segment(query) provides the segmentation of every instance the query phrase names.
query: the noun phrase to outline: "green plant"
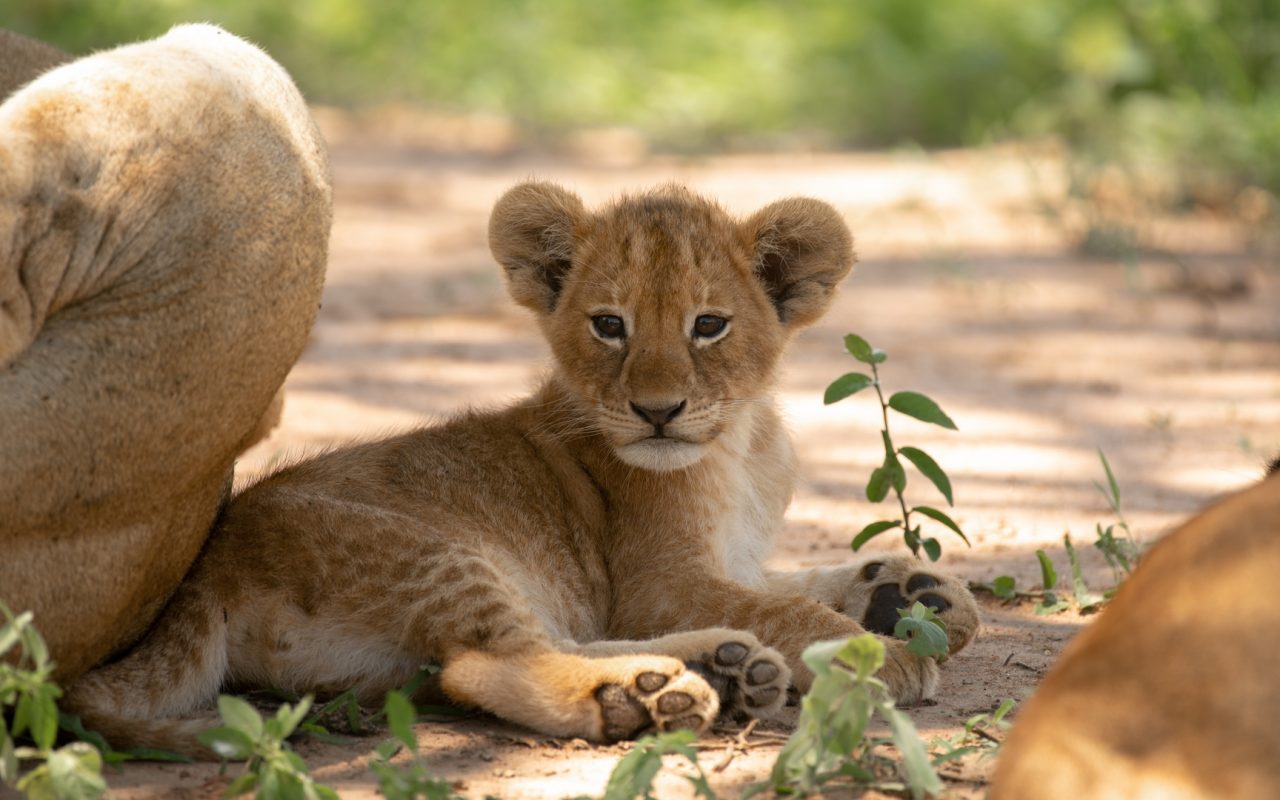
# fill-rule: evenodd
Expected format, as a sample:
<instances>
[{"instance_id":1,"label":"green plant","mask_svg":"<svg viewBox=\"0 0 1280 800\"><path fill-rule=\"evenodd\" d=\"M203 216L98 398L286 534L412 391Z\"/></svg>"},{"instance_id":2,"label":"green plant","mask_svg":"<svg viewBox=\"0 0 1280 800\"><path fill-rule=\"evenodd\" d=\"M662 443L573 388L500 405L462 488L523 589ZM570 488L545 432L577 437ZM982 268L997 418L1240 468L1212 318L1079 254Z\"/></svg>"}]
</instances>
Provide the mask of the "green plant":
<instances>
[{"instance_id":1,"label":"green plant","mask_svg":"<svg viewBox=\"0 0 1280 800\"><path fill-rule=\"evenodd\" d=\"M881 435L885 456L881 465L874 469L864 491L869 502L880 503L893 490L901 512L901 519L876 521L865 526L853 539L851 545L855 551L872 538L892 529L901 528L906 544L918 558L921 547L934 562L941 556L941 545L936 538L922 538L920 525L912 520L913 513L930 518L948 528L969 545L967 537L950 516L935 507L920 505L908 507L904 495L908 476L901 459L909 460L921 474L928 478L943 496L949 507L953 505L952 487L948 476L932 457L919 448L895 446L890 433L889 410L955 431L956 425L933 400L920 393L904 391L894 393L886 400L882 388L878 368L888 357L884 351L874 348L863 338L855 334L847 334L844 340L846 350L853 358L871 367L871 376L861 372L852 372L839 377L826 390L823 403L831 404L851 396L869 387L874 388L880 404L883 423Z\"/></svg>"},{"instance_id":2,"label":"green plant","mask_svg":"<svg viewBox=\"0 0 1280 800\"><path fill-rule=\"evenodd\" d=\"M985 757L995 755L1003 741L997 734L1008 730L1011 725L1005 718L1017 703L1011 698L1007 698L993 711L973 715L965 722L963 731L947 738L935 737L930 744L938 751L932 758L933 767L939 767L946 762L979 752Z\"/></svg>"},{"instance_id":3,"label":"green plant","mask_svg":"<svg viewBox=\"0 0 1280 800\"><path fill-rule=\"evenodd\" d=\"M927 793L937 795L943 788L929 761L928 753L908 715L897 709L886 685L873 675L885 662L885 645L872 634L865 634L845 640L814 643L801 656L815 676L811 689L802 700L798 726L778 756L768 781L751 787L743 797L767 790L780 794L808 794L842 779L883 789L908 791L917 800ZM890 739L866 738L866 727L876 713L890 726ZM876 748L891 741L901 756L900 763L881 756Z\"/></svg>"},{"instance_id":4,"label":"green plant","mask_svg":"<svg viewBox=\"0 0 1280 800\"><path fill-rule=\"evenodd\" d=\"M682 730L663 734L646 736L636 742L631 751L621 758L611 773L605 788L603 800L655 800L652 790L652 782L663 766L662 757L666 755L682 755L692 767L694 774L682 776L691 784L696 796L705 800L715 800L715 795L699 763L694 742L697 736L692 731Z\"/></svg>"},{"instance_id":5,"label":"green plant","mask_svg":"<svg viewBox=\"0 0 1280 800\"><path fill-rule=\"evenodd\" d=\"M404 693L393 690L387 694L383 710L393 738L375 747L375 757L369 764L377 779L381 793L389 800L454 800L459 797L448 782L432 776L425 763L418 757L416 736L412 727L417 715L417 709ZM413 754L413 760L405 765L394 764L391 759L403 748Z\"/></svg>"},{"instance_id":6,"label":"green plant","mask_svg":"<svg viewBox=\"0 0 1280 800\"><path fill-rule=\"evenodd\" d=\"M199 735L199 741L225 760L247 760L245 769L227 788L224 796L230 798L255 790L255 796L261 800L276 800L280 798L304 798L308 800L338 800L338 795L333 789L313 780L303 759L290 749L286 741L306 716L313 700L307 695L294 706L287 703L280 705L274 717L265 720L248 702L236 697L223 695L218 698L218 707L224 726L205 731Z\"/></svg>"},{"instance_id":7,"label":"green plant","mask_svg":"<svg viewBox=\"0 0 1280 800\"><path fill-rule=\"evenodd\" d=\"M32 623L33 615L28 611L15 617L6 605L0 604L5 623L0 628L0 781L11 785L34 800L89 800L100 797L107 789L101 774L103 760L99 752L86 742L75 742L54 750L59 722L56 700L62 692L51 679L54 666L49 657L46 644ZM18 778L19 760L42 761L24 776ZM25 734L35 746L17 746L16 740ZM16 659L7 656L15 647L19 648ZM6 721L10 707L12 711L11 723Z\"/></svg>"},{"instance_id":8,"label":"green plant","mask_svg":"<svg viewBox=\"0 0 1280 800\"><path fill-rule=\"evenodd\" d=\"M1117 585L1130 574L1140 554L1141 550L1122 511L1120 489L1104 452L1099 448L1098 454L1106 475L1107 482L1105 486L1095 480L1094 486L1102 493L1117 518L1117 522L1104 527L1099 522L1096 526L1097 538L1094 545L1102 554L1113 571ZM1115 534L1117 530L1123 531L1123 537L1117 538Z\"/></svg>"},{"instance_id":9,"label":"green plant","mask_svg":"<svg viewBox=\"0 0 1280 800\"><path fill-rule=\"evenodd\" d=\"M937 616L934 610L917 601L910 609L898 609L900 620L895 624L894 637L908 641L907 650L920 657L933 657L944 661L950 651L945 629L945 622Z\"/></svg>"}]
</instances>

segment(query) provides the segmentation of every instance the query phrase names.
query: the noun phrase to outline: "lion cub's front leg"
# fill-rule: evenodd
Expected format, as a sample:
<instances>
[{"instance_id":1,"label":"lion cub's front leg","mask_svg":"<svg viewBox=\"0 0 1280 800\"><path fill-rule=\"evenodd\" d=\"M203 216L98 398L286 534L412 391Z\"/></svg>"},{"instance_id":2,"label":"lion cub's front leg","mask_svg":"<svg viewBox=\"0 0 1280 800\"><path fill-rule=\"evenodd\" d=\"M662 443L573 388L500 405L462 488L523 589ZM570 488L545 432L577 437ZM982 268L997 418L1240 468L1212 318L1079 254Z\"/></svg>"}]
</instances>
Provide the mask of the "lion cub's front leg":
<instances>
[{"instance_id":1,"label":"lion cub's front leg","mask_svg":"<svg viewBox=\"0 0 1280 800\"><path fill-rule=\"evenodd\" d=\"M952 655L964 648L976 634L979 624L977 604L962 580L929 568L919 560L910 556L895 555L877 557L857 564L834 567L821 567L794 573L769 573L767 579L771 591L802 594L856 621L868 631L891 637L900 616L898 612L919 602L933 609L944 623Z\"/></svg>"}]
</instances>

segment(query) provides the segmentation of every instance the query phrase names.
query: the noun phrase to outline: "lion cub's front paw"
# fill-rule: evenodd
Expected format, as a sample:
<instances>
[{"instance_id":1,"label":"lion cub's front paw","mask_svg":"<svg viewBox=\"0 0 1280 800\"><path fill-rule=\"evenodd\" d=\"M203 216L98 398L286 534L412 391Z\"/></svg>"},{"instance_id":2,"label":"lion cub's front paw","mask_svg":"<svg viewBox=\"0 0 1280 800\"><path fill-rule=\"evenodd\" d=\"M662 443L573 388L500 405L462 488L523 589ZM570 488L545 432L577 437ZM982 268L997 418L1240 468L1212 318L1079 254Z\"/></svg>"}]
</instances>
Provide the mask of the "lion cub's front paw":
<instances>
[{"instance_id":1,"label":"lion cub's front paw","mask_svg":"<svg viewBox=\"0 0 1280 800\"><path fill-rule=\"evenodd\" d=\"M719 694L721 715L736 718L769 716L784 704L791 675L783 657L776 651L763 645L753 636L743 633L736 633L699 658L687 660L685 666L701 675Z\"/></svg>"},{"instance_id":2,"label":"lion cub's front paw","mask_svg":"<svg viewBox=\"0 0 1280 800\"><path fill-rule=\"evenodd\" d=\"M634 738L651 727L663 732L680 729L689 729L699 733L705 730L715 718L719 709L719 699L716 691L696 673L679 668L675 670L645 669L638 671L626 682L602 684L595 692L595 697L600 706L603 719L602 731L605 738L612 741Z\"/></svg>"},{"instance_id":3,"label":"lion cub's front paw","mask_svg":"<svg viewBox=\"0 0 1280 800\"><path fill-rule=\"evenodd\" d=\"M915 558L904 556L886 556L848 569L852 574L844 588L844 594L838 610L857 621L869 631L891 637L900 616L897 612L918 602L933 609L945 624L951 654L956 653L970 642L978 628L978 607L972 595L960 580L928 568Z\"/></svg>"},{"instance_id":4,"label":"lion cub's front paw","mask_svg":"<svg viewBox=\"0 0 1280 800\"><path fill-rule=\"evenodd\" d=\"M907 706L916 705L935 696L939 681L939 670L935 659L915 656L906 649L906 643L899 640L886 641L886 658L884 666L878 675L886 684L896 703Z\"/></svg>"}]
</instances>

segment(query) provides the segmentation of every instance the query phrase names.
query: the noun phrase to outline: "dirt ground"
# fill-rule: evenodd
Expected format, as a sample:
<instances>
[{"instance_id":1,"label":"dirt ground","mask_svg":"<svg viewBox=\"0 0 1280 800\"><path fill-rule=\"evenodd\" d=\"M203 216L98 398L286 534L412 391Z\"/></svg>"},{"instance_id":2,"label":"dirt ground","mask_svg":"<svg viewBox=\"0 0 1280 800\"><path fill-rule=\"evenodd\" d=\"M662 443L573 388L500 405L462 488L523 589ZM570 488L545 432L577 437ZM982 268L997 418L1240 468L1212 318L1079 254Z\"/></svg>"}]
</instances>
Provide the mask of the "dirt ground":
<instances>
[{"instance_id":1,"label":"dirt ground","mask_svg":"<svg viewBox=\"0 0 1280 800\"><path fill-rule=\"evenodd\" d=\"M1265 456L1280 449L1280 271L1237 230L1209 213L1144 229L1164 255L1092 259L1075 248L1078 221L1042 208L1063 191L1058 162L1013 151L671 158L582 147L576 156L444 154L332 132L336 198L328 287L310 346L290 377L283 425L238 466L242 481L287 455L431 422L464 407L502 404L531 388L545 369L548 354L529 316L508 300L486 245L487 212L504 189L530 175L561 182L594 204L625 190L679 180L743 214L782 196L801 193L830 201L845 214L858 239L859 263L827 318L797 338L787 358L779 395L796 440L803 478L773 564L785 568L849 562L851 534L889 509L872 507L861 495L866 477L879 460L878 409L868 395L825 408L820 400L826 383L855 366L840 346L843 334L854 330L890 353L882 375L889 388L919 390L935 398L959 425L958 433L895 419L895 439L927 449L951 473L955 512L973 547L942 531L943 567L975 582L1010 573L1024 589L1039 584L1034 550L1045 547L1065 573L1064 531L1080 545L1087 580L1097 590L1111 586L1111 572L1091 546L1094 524L1114 519L1093 481L1103 478L1096 451L1104 449L1121 484L1124 511L1139 537L1150 541L1211 498L1257 479ZM488 717L419 723L420 745L432 769L468 797L549 798L599 794L624 745L605 747L548 739ZM1087 619L1070 612L1038 618L1027 603L1010 607L983 596L984 628L973 645L945 665L937 703L910 710L925 738L956 733L967 717L1028 693ZM721 798L765 777L786 733L785 719L736 742L736 730L705 737L702 760ZM216 765L135 764L107 777L116 798L213 797L227 784ZM377 736L335 745L303 740L297 745L319 778L352 799L377 795L367 764ZM993 762L971 759L944 770L950 797L980 797ZM690 796L686 783L669 774L659 781L660 797ZM918 502L937 499L919 479L907 491ZM887 536L866 549L875 553L903 546Z\"/></svg>"}]
</instances>

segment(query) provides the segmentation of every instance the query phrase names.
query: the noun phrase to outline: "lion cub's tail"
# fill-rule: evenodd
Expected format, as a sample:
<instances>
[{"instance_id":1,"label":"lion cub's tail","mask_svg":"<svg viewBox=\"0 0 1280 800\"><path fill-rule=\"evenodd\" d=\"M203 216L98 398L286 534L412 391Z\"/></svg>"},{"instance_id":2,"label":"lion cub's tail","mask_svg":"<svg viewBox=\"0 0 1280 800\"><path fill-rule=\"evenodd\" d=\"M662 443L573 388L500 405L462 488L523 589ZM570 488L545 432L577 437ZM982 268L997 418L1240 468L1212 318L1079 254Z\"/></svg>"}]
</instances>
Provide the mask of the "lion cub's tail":
<instances>
[{"instance_id":1,"label":"lion cub's tail","mask_svg":"<svg viewBox=\"0 0 1280 800\"><path fill-rule=\"evenodd\" d=\"M220 725L217 715L210 710L227 673L227 615L213 594L194 584L182 585L155 625L134 650L120 660L85 674L70 687L63 707L80 717L86 729L100 733L114 749L150 748L164 750L203 760L214 759L215 755L198 742L198 733Z\"/></svg>"}]
</instances>

